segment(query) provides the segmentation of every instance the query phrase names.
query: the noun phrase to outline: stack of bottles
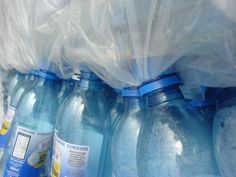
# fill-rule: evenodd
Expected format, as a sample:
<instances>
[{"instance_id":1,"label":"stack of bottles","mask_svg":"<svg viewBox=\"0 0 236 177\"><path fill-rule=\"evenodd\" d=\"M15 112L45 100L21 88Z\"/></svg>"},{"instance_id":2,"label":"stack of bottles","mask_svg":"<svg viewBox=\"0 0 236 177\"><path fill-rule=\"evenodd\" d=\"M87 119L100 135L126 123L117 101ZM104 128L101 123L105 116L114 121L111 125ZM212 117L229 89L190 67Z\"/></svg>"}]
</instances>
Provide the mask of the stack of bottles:
<instances>
[{"instance_id":1,"label":"stack of bottles","mask_svg":"<svg viewBox=\"0 0 236 177\"><path fill-rule=\"evenodd\" d=\"M193 1L185 0L176 1L170 0L151 1L133 0L122 1L118 0L85 0L57 0L53 1L23 0L2 0L1 5L0 21L7 26L0 28L0 66L1 70L0 83L0 110L3 114L0 126L0 177L235 177L236 172L234 165L236 158L236 86L234 78L228 79L234 74L231 68L228 75L224 68L234 63L236 43L236 25L232 11L225 12L220 3L200 0ZM186 90L193 96L187 97ZM221 77L214 80L214 74ZM202 78L202 73L206 73L206 77ZM190 87L194 85L198 92ZM217 70L211 68L217 65ZM187 89L181 89L183 85ZM230 2L225 0L226 5Z\"/></svg>"},{"instance_id":2,"label":"stack of bottles","mask_svg":"<svg viewBox=\"0 0 236 177\"><path fill-rule=\"evenodd\" d=\"M183 96L179 88L182 83L177 74L164 75L149 83L145 84L138 88L127 88L123 90L111 89L106 85L93 73L85 66L81 67L79 76L69 80L62 80L52 73L43 70L32 71L28 74L21 74L14 69L9 73L10 83L7 87L9 104L6 112L0 138L2 155L1 160L1 176L59 176L98 177L125 176L129 177L160 176L177 176L181 177L194 176L217 176L219 173L213 153L211 130L209 122L204 119L200 111L192 106Z\"/></svg>"}]
</instances>

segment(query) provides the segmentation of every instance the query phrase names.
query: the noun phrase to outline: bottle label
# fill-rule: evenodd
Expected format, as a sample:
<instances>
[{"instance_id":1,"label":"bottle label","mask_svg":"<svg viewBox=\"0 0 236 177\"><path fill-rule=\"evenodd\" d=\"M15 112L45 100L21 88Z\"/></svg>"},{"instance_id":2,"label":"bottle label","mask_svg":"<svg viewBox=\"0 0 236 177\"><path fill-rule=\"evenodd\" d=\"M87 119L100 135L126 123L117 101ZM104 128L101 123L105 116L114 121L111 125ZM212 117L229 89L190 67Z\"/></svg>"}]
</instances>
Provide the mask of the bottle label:
<instances>
[{"instance_id":1,"label":"bottle label","mask_svg":"<svg viewBox=\"0 0 236 177\"><path fill-rule=\"evenodd\" d=\"M3 122L2 127L0 130L0 146L1 148L5 148L9 140L11 132L10 130L11 126L15 113L15 108L11 106L8 106L8 109Z\"/></svg>"},{"instance_id":2,"label":"bottle label","mask_svg":"<svg viewBox=\"0 0 236 177\"><path fill-rule=\"evenodd\" d=\"M13 147L8 155L6 167L4 173L4 177L20 177L22 176L39 177L47 155L50 144L52 140L52 132L47 133L43 133L35 132L29 129L28 129L18 126L16 131L15 138L13 143Z\"/></svg>"},{"instance_id":3,"label":"bottle label","mask_svg":"<svg viewBox=\"0 0 236 177\"><path fill-rule=\"evenodd\" d=\"M75 177L86 177L86 173L88 160L89 154L89 146L84 146L67 143L59 138L55 132L53 151L53 158L51 174L52 177L62 177L66 176Z\"/></svg>"}]
</instances>

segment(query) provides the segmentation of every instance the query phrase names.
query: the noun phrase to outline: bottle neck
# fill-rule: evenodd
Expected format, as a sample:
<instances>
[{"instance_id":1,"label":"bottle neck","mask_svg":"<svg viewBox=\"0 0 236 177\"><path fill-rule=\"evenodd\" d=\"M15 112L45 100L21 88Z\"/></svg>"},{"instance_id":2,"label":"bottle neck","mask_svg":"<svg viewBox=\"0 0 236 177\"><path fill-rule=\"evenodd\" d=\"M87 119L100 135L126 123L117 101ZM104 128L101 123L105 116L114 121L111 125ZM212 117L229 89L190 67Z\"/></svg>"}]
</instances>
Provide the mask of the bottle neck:
<instances>
[{"instance_id":1,"label":"bottle neck","mask_svg":"<svg viewBox=\"0 0 236 177\"><path fill-rule=\"evenodd\" d=\"M26 81L28 81L30 76L29 75L25 75L24 80L23 78L24 83Z\"/></svg>"},{"instance_id":2,"label":"bottle neck","mask_svg":"<svg viewBox=\"0 0 236 177\"><path fill-rule=\"evenodd\" d=\"M28 76L28 80L30 81L34 81L36 78L36 76L31 74Z\"/></svg>"},{"instance_id":3,"label":"bottle neck","mask_svg":"<svg viewBox=\"0 0 236 177\"><path fill-rule=\"evenodd\" d=\"M120 104L123 103L124 99L121 95L122 94L117 94L116 99L116 103Z\"/></svg>"},{"instance_id":4,"label":"bottle neck","mask_svg":"<svg viewBox=\"0 0 236 177\"><path fill-rule=\"evenodd\" d=\"M178 86L176 85L174 86L172 86L157 90L150 93L146 95L147 103L149 107L153 107L163 103L173 101L175 100L184 99L183 95L180 90Z\"/></svg>"},{"instance_id":5,"label":"bottle neck","mask_svg":"<svg viewBox=\"0 0 236 177\"><path fill-rule=\"evenodd\" d=\"M56 75L52 73L47 71L40 70L38 71L37 72L36 86L46 86L55 88L55 92L56 91L58 92L60 89L60 84L59 84L61 81Z\"/></svg>"},{"instance_id":6,"label":"bottle neck","mask_svg":"<svg viewBox=\"0 0 236 177\"><path fill-rule=\"evenodd\" d=\"M42 77L38 77L37 80L37 84L35 84L39 86L46 85L51 85L51 86L55 85L56 82L52 80Z\"/></svg>"},{"instance_id":7,"label":"bottle neck","mask_svg":"<svg viewBox=\"0 0 236 177\"><path fill-rule=\"evenodd\" d=\"M125 105L130 109L141 109L145 108L146 104L146 102L144 98L142 97L124 97Z\"/></svg>"},{"instance_id":8,"label":"bottle neck","mask_svg":"<svg viewBox=\"0 0 236 177\"><path fill-rule=\"evenodd\" d=\"M96 90L98 91L102 89L103 85L101 80L94 74L93 73L81 72L79 81L78 81L76 85L78 85L76 86L83 90Z\"/></svg>"}]
</instances>

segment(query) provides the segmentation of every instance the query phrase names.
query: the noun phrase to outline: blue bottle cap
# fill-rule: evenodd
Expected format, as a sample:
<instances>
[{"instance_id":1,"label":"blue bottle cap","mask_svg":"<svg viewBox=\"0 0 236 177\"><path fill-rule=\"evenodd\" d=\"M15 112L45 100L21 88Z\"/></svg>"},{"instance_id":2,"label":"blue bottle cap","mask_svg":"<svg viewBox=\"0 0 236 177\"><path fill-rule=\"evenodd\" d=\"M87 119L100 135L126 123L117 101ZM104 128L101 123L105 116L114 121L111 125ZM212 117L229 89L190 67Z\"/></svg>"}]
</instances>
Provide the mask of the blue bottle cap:
<instances>
[{"instance_id":1,"label":"blue bottle cap","mask_svg":"<svg viewBox=\"0 0 236 177\"><path fill-rule=\"evenodd\" d=\"M60 81L60 78L58 77L53 73L52 72L40 69L40 70L37 71L37 76L39 76L47 79L56 81Z\"/></svg>"},{"instance_id":2,"label":"blue bottle cap","mask_svg":"<svg viewBox=\"0 0 236 177\"><path fill-rule=\"evenodd\" d=\"M205 107L212 106L216 105L216 102L213 100L203 100L197 99L195 100L190 100L189 102L193 107L200 108Z\"/></svg>"},{"instance_id":3,"label":"blue bottle cap","mask_svg":"<svg viewBox=\"0 0 236 177\"><path fill-rule=\"evenodd\" d=\"M178 85L182 84L182 82L180 78L177 74L172 74L168 75L165 75L158 78L157 79L146 84L144 84L139 88L140 92L140 96L141 94L142 96L146 94L154 91L157 90L174 85Z\"/></svg>"},{"instance_id":4,"label":"blue bottle cap","mask_svg":"<svg viewBox=\"0 0 236 177\"><path fill-rule=\"evenodd\" d=\"M134 87L132 88L124 88L121 93L122 96L125 97L139 97L140 95L139 89Z\"/></svg>"}]
</instances>

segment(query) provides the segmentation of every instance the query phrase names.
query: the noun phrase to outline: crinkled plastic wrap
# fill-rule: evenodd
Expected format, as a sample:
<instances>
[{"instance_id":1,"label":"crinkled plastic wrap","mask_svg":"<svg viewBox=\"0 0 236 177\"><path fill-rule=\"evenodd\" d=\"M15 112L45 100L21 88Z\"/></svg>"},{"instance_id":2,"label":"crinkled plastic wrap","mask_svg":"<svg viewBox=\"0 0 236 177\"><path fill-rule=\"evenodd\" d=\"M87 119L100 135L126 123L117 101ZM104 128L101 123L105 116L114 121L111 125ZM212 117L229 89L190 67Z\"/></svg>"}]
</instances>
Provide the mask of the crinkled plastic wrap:
<instances>
[{"instance_id":1,"label":"crinkled plastic wrap","mask_svg":"<svg viewBox=\"0 0 236 177\"><path fill-rule=\"evenodd\" d=\"M235 28L235 24L226 16L209 0L196 0L192 1L186 0L148 0L144 1L138 0L112 0L108 1L104 0L89 0L85 1L79 0L73 0L69 8L65 9L67 16L66 25L70 27L70 39L65 46L65 50L69 52L74 60L83 61L88 64L95 73L110 85L116 88L121 88L134 86L138 86L145 81L153 79L162 73L185 55L201 55L208 56L213 52L218 50L221 46L219 41L222 41L223 35Z\"/></svg>"},{"instance_id":2,"label":"crinkled plastic wrap","mask_svg":"<svg viewBox=\"0 0 236 177\"><path fill-rule=\"evenodd\" d=\"M8 27L7 19L8 19L7 15L8 15L6 10L5 7L4 1L1 1L0 4L0 25L1 23L0 28L0 67L5 70L10 69L10 67L7 60L6 59L8 54L12 54L10 53L6 53L6 48L8 41L7 39L6 41L6 35Z\"/></svg>"},{"instance_id":3,"label":"crinkled plastic wrap","mask_svg":"<svg viewBox=\"0 0 236 177\"><path fill-rule=\"evenodd\" d=\"M4 115L4 91L3 86L2 83L3 85L2 80L3 80L2 77L3 76L1 70L0 73L0 126L2 126Z\"/></svg>"},{"instance_id":4,"label":"crinkled plastic wrap","mask_svg":"<svg viewBox=\"0 0 236 177\"><path fill-rule=\"evenodd\" d=\"M205 47L205 49L202 47L195 51L194 53L190 53L189 55L184 57L178 62L177 67L180 72L185 84L189 86L196 85L203 85L211 87L236 87L236 81L235 77L236 67L236 27L235 29L236 21L236 1L232 0L211 0L213 4L213 7L217 9L215 14L218 14L218 18L212 19L213 20L221 21L224 26L227 27L223 32L218 34L218 36L215 41L211 41L207 38L205 39L209 41L208 44L213 43L210 45ZM216 29L220 26L208 26ZM209 50L211 52L206 52L205 50Z\"/></svg>"},{"instance_id":5,"label":"crinkled plastic wrap","mask_svg":"<svg viewBox=\"0 0 236 177\"><path fill-rule=\"evenodd\" d=\"M236 1L234 0L211 0L214 5L222 11L222 13L223 13L231 19L236 22Z\"/></svg>"},{"instance_id":6,"label":"crinkled plastic wrap","mask_svg":"<svg viewBox=\"0 0 236 177\"><path fill-rule=\"evenodd\" d=\"M195 86L202 85L210 87L235 87L236 85L235 72L236 74L236 30L235 32L231 32L231 34L224 38L221 43L221 47L218 47L218 49L207 55L202 55L188 56L182 59L178 62L177 67L186 86Z\"/></svg>"},{"instance_id":7,"label":"crinkled plastic wrap","mask_svg":"<svg viewBox=\"0 0 236 177\"><path fill-rule=\"evenodd\" d=\"M4 34L5 38L3 42L5 47L5 57L9 64L14 68L22 72L27 72L32 69L50 69L51 65L55 65L59 59L53 57L55 56L54 52L58 52L58 47L57 42L59 34L56 28L52 25L55 18L60 15L60 11L70 2L67 0L58 0L54 1L44 0L40 1L36 0L14 0L10 1L6 0L3 0L4 12L8 15L4 17L7 22Z\"/></svg>"}]
</instances>

